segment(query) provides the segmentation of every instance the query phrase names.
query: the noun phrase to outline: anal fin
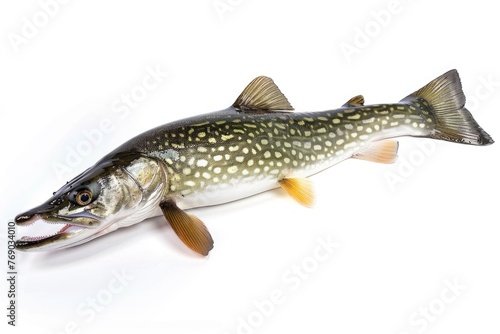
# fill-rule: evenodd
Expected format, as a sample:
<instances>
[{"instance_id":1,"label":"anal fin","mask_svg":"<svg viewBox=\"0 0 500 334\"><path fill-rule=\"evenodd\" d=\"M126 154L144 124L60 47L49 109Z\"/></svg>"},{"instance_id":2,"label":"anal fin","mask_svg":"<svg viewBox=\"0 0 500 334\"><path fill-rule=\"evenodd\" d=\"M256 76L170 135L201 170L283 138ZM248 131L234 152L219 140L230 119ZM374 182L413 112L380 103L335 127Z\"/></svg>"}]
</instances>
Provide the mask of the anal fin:
<instances>
[{"instance_id":1,"label":"anal fin","mask_svg":"<svg viewBox=\"0 0 500 334\"><path fill-rule=\"evenodd\" d=\"M399 143L394 140L384 140L370 143L364 148L352 156L352 158L370 161L380 163L394 163L397 158L397 154Z\"/></svg>"},{"instance_id":2,"label":"anal fin","mask_svg":"<svg viewBox=\"0 0 500 334\"><path fill-rule=\"evenodd\" d=\"M160 207L165 217L174 231L184 244L194 251L202 255L207 256L209 252L213 247L214 242L208 230L202 221L196 217L188 214L181 210L171 198L160 202Z\"/></svg>"},{"instance_id":3,"label":"anal fin","mask_svg":"<svg viewBox=\"0 0 500 334\"><path fill-rule=\"evenodd\" d=\"M291 196L297 201L301 204L307 207L313 207L315 200L314 191L312 182L308 179L304 178L285 178L279 181L278 181L281 187Z\"/></svg>"}]
</instances>

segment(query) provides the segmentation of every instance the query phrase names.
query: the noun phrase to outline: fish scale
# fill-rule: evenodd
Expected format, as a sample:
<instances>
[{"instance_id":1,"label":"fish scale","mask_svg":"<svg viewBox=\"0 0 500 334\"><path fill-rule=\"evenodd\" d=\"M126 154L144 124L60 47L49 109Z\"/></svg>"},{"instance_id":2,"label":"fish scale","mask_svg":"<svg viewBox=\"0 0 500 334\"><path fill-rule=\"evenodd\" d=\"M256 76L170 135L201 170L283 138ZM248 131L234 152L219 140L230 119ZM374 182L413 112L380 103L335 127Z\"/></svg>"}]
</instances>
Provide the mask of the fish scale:
<instances>
[{"instance_id":1,"label":"fish scale","mask_svg":"<svg viewBox=\"0 0 500 334\"><path fill-rule=\"evenodd\" d=\"M163 215L179 238L191 249L206 256L213 247L214 242L204 222L183 210L228 202L280 187L305 207L314 204L314 192L309 176L349 158L353 158L385 163L395 162L399 143L393 139L402 136L424 137L474 145L487 145L493 143L492 139L477 123L465 107L465 99L457 72L453 70L446 73L397 103L365 106L363 96L353 97L339 109L314 112L292 112L292 106L270 78L257 76L243 91L230 108L224 110L193 117L163 125L131 139L104 157L93 166L61 188L45 203L16 217L16 222L19 226L34 224L36 228L28 231L44 231L43 223L64 224L62 229L46 229L48 234L28 235L17 241L16 247L23 250L59 249L83 243L122 227L132 225L152 216Z\"/></svg>"},{"instance_id":2,"label":"fish scale","mask_svg":"<svg viewBox=\"0 0 500 334\"><path fill-rule=\"evenodd\" d=\"M307 177L350 157L356 152L372 141L396 135L424 136L428 134L432 128L434 120L428 117L427 106L422 102L414 105L404 104L384 104L365 107L344 108L319 112L291 113L272 113L240 114L233 108L190 119L191 125L172 124L153 130L150 135L145 135L129 149L147 152L153 152L165 162L169 177L169 190L171 195L182 197L186 207L218 204L225 195L221 195L220 191L233 191L237 184L276 181L290 176L297 177ZM233 197L237 199L251 195L237 189ZM212 194L201 201L198 198L201 191ZM189 197L194 194L197 199L189 204ZM208 117L209 121L197 122Z\"/></svg>"}]
</instances>

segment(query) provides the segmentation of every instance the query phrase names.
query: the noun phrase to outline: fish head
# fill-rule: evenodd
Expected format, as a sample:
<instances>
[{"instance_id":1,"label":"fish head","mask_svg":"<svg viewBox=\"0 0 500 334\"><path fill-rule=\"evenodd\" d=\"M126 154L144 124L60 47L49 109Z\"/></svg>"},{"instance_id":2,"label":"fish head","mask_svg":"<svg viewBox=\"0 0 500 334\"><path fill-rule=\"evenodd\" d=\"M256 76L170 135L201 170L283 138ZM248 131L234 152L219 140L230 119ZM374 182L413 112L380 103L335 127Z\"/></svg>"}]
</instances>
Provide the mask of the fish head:
<instances>
[{"instance_id":1,"label":"fish head","mask_svg":"<svg viewBox=\"0 0 500 334\"><path fill-rule=\"evenodd\" d=\"M60 249L78 245L115 230L120 227L131 225L151 216L152 212L157 208L163 193L166 175L160 162L154 159L134 153L115 155L101 159L98 163L67 183L57 191L44 203L15 217L15 221L18 227L18 235L24 235L16 241L16 248L25 251L40 251Z\"/></svg>"}]
</instances>

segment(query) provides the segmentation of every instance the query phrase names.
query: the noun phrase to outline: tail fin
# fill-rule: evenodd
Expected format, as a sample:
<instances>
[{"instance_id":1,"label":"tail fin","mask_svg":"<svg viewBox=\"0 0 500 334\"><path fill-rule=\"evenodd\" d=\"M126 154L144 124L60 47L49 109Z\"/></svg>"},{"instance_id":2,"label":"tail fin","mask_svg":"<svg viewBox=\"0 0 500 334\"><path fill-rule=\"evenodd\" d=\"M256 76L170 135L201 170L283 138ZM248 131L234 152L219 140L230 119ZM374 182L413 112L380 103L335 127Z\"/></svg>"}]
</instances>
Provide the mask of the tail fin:
<instances>
[{"instance_id":1,"label":"tail fin","mask_svg":"<svg viewBox=\"0 0 500 334\"><path fill-rule=\"evenodd\" d=\"M488 145L495 142L476 122L469 111L464 107L465 103L465 96L463 92L459 76L457 70L451 70L435 79L425 86L407 97L403 100L410 101L420 98L424 99L430 107L429 110L435 119L435 127L428 137L432 138L467 144L478 145Z\"/></svg>"}]
</instances>

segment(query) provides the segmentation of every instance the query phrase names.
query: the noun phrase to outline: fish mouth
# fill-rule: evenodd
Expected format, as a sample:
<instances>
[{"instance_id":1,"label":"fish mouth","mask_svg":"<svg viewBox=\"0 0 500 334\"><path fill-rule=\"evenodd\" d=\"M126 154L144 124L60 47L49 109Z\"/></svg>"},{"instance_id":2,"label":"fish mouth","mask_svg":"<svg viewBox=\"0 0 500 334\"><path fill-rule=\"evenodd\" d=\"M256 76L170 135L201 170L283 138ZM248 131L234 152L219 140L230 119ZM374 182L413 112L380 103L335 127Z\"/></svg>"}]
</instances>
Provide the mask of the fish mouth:
<instances>
[{"instance_id":1,"label":"fish mouth","mask_svg":"<svg viewBox=\"0 0 500 334\"><path fill-rule=\"evenodd\" d=\"M73 240L78 239L79 236L94 228L90 227L99 225L99 221L89 214L64 216L53 216L47 217L42 214L37 214L33 215L24 215L16 217L18 239L15 243L16 249L24 251L37 250L44 250L48 248L54 249L67 247L73 244ZM86 224L81 224L84 219ZM71 242L66 242L71 239Z\"/></svg>"}]
</instances>

